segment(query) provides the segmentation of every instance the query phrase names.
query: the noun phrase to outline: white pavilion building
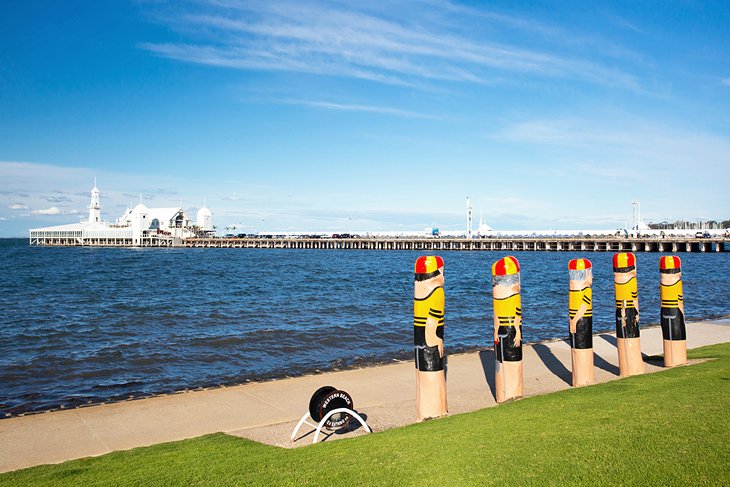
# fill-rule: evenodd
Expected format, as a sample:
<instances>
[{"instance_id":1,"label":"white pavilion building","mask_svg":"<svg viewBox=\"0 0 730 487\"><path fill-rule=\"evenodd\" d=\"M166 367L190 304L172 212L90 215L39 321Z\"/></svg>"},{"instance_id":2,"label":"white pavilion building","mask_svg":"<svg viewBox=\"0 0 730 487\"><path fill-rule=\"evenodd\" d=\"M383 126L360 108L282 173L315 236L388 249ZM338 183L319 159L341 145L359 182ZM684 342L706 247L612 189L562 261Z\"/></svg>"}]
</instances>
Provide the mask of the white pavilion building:
<instances>
[{"instance_id":1,"label":"white pavilion building","mask_svg":"<svg viewBox=\"0 0 730 487\"><path fill-rule=\"evenodd\" d=\"M100 192L95 185L91 192L88 220L79 223L32 229L30 231L30 245L67 245L132 246L173 246L180 245L182 239L198 236L206 236L213 233L212 212L205 206L198 211L196 226L185 209L179 207L161 208L149 208L141 203L133 208L127 209L123 215L112 224L101 220Z\"/></svg>"},{"instance_id":2,"label":"white pavilion building","mask_svg":"<svg viewBox=\"0 0 730 487\"><path fill-rule=\"evenodd\" d=\"M204 202L203 207L198 210L197 215L197 226L199 230L207 236L212 236L215 231L214 227L212 223L212 212L206 207Z\"/></svg>"}]
</instances>

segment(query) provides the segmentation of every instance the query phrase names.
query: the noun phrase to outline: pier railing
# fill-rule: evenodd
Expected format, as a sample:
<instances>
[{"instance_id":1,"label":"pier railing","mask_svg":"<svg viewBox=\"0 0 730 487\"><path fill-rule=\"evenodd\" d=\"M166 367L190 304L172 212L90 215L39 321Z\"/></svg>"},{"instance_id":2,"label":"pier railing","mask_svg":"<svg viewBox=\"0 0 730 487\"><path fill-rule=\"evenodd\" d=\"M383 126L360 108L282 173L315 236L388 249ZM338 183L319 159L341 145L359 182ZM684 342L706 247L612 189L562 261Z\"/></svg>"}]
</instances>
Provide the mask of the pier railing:
<instances>
[{"instance_id":1,"label":"pier railing","mask_svg":"<svg viewBox=\"0 0 730 487\"><path fill-rule=\"evenodd\" d=\"M255 248L278 249L341 249L364 250L412 250L435 251L451 250L464 251L549 251L665 252L726 252L730 246L730 238L625 238L621 237L595 238L578 237L484 238L396 238L362 237L360 238L190 238L182 241L183 247L200 248Z\"/></svg>"}]
</instances>

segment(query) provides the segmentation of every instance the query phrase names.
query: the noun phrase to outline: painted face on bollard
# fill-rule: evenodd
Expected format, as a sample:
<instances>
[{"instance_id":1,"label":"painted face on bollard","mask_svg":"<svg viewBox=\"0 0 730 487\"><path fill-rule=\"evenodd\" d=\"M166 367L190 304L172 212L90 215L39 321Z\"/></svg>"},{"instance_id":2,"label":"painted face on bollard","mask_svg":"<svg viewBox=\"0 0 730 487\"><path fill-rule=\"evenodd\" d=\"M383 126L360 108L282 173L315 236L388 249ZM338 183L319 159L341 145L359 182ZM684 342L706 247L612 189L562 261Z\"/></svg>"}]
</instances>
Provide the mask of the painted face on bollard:
<instances>
[{"instance_id":1,"label":"painted face on bollard","mask_svg":"<svg viewBox=\"0 0 730 487\"><path fill-rule=\"evenodd\" d=\"M660 258L660 283L664 286L672 286L682 280L681 263L679 257L673 256L664 256Z\"/></svg>"},{"instance_id":2,"label":"painted face on bollard","mask_svg":"<svg viewBox=\"0 0 730 487\"><path fill-rule=\"evenodd\" d=\"M592 287L593 280L592 271L592 263L587 259L574 259L569 262L568 270L569 274L569 290L580 290L588 287Z\"/></svg>"},{"instance_id":3,"label":"painted face on bollard","mask_svg":"<svg viewBox=\"0 0 730 487\"><path fill-rule=\"evenodd\" d=\"M592 274L590 270L585 272L584 277L569 280L569 290L579 290L588 287L592 287L593 279Z\"/></svg>"},{"instance_id":4,"label":"painted face on bollard","mask_svg":"<svg viewBox=\"0 0 730 487\"><path fill-rule=\"evenodd\" d=\"M682 280L682 272L678 272L674 274L666 274L664 273L660 274L660 281L661 285L666 286L671 286Z\"/></svg>"},{"instance_id":5,"label":"painted face on bollard","mask_svg":"<svg viewBox=\"0 0 730 487\"><path fill-rule=\"evenodd\" d=\"M614 255L613 261L614 277L614 285L616 304L617 309L622 308L633 308L638 314L638 294L636 265L634 253L619 253Z\"/></svg>"},{"instance_id":6,"label":"painted face on bollard","mask_svg":"<svg viewBox=\"0 0 730 487\"><path fill-rule=\"evenodd\" d=\"M518 261L513 257L509 256L499 260L492 265L492 290L493 298L498 299L504 299L520 293L520 269Z\"/></svg>"},{"instance_id":7,"label":"painted face on bollard","mask_svg":"<svg viewBox=\"0 0 730 487\"><path fill-rule=\"evenodd\" d=\"M493 298L498 299L504 299L514 295L520 293L520 273L506 276L493 276L492 289Z\"/></svg>"},{"instance_id":8,"label":"painted face on bollard","mask_svg":"<svg viewBox=\"0 0 730 487\"><path fill-rule=\"evenodd\" d=\"M613 261L614 273L614 280L615 284L622 285L637 277L635 258L634 253L619 253L614 255Z\"/></svg>"},{"instance_id":9,"label":"painted face on bollard","mask_svg":"<svg viewBox=\"0 0 730 487\"><path fill-rule=\"evenodd\" d=\"M637 276L635 268L634 270L626 272L614 272L614 280L615 284L625 284L633 279Z\"/></svg>"},{"instance_id":10,"label":"painted face on bollard","mask_svg":"<svg viewBox=\"0 0 730 487\"><path fill-rule=\"evenodd\" d=\"M431 288L444 285L444 262L442 258L437 256L424 256L417 259L415 266L415 281L417 286Z\"/></svg>"},{"instance_id":11,"label":"painted face on bollard","mask_svg":"<svg viewBox=\"0 0 730 487\"><path fill-rule=\"evenodd\" d=\"M662 286L673 286L682 280L682 263L677 256L672 255L670 256L665 256L659 259L659 281Z\"/></svg>"}]
</instances>

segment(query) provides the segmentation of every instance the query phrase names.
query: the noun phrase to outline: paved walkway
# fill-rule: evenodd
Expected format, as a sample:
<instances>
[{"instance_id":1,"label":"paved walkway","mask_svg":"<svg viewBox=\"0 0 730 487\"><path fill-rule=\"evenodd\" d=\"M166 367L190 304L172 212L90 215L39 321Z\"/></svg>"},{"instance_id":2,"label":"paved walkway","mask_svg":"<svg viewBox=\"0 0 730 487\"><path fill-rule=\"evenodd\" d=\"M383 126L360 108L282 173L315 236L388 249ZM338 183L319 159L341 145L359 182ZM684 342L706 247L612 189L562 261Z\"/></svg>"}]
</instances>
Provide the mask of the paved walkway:
<instances>
[{"instance_id":1,"label":"paved walkway","mask_svg":"<svg viewBox=\"0 0 730 487\"><path fill-rule=\"evenodd\" d=\"M103 454L114 451L195 437L215 432L224 432L283 447L311 444L311 434L291 442L289 437L297 421L306 410L312 393L322 385L332 385L351 393L356 409L365 415L374 432L415 422L415 379L412 362L402 362L381 366L201 391L188 392L144 399L0 420L0 472L38 465ZM450 415L467 412L495 405L493 393L494 359L491 350L449 356L448 361L448 396ZM563 340L524 347L524 393L529 396L570 388L570 347ZM595 381L602 382L617 379L618 372L615 335L603 334L594 337ZM688 347L693 348L716 343L730 342L730 320L688 324ZM642 329L642 350L647 356L662 354L661 329L654 327ZM647 363L647 373L662 370L661 362ZM361 430L336 437L364 434Z\"/></svg>"}]
</instances>

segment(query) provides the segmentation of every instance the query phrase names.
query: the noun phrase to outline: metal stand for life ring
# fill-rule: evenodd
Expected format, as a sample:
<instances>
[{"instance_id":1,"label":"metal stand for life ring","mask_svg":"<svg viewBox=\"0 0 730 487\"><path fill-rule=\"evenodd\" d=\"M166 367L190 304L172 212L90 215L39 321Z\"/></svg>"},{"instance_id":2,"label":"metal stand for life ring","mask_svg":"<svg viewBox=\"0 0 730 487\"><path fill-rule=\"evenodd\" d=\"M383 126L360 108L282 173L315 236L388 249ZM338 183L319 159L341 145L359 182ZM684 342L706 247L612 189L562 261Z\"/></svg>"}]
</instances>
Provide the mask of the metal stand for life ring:
<instances>
[{"instance_id":1,"label":"metal stand for life ring","mask_svg":"<svg viewBox=\"0 0 730 487\"><path fill-rule=\"evenodd\" d=\"M311 423L307 420L310 416L309 412L305 413L300 420L294 430L291 436L291 440L293 441L302 425L306 424L316 429L312 444L318 443L320 433L326 422L332 415L339 413L346 413L358 420L368 433L372 433L372 430L363 419L363 418L354 411L348 408L338 408L331 411L316 425Z\"/></svg>"},{"instance_id":2,"label":"metal stand for life ring","mask_svg":"<svg viewBox=\"0 0 730 487\"><path fill-rule=\"evenodd\" d=\"M318 443L320 433L323 428L327 428L335 431L349 424L351 418L355 418L369 434L372 430L362 417L352 409L353 404L352 399L345 391L339 390L331 386L325 386L316 391L310 400L309 411L303 415L293 431L291 438L293 442L303 423L315 428L315 433L312 444ZM311 417L318 424L313 424L306 420ZM339 415L336 419L332 419L335 415Z\"/></svg>"}]
</instances>

